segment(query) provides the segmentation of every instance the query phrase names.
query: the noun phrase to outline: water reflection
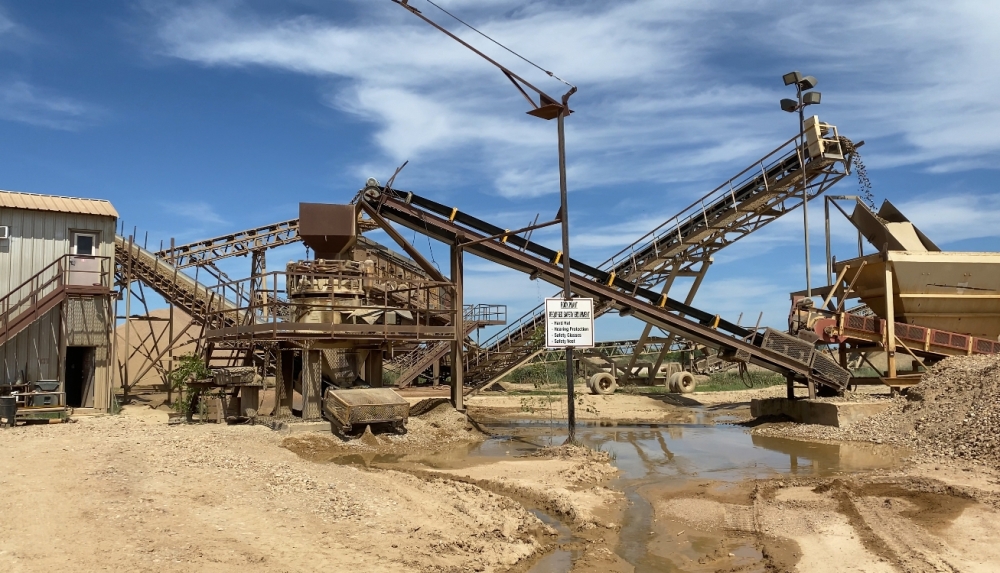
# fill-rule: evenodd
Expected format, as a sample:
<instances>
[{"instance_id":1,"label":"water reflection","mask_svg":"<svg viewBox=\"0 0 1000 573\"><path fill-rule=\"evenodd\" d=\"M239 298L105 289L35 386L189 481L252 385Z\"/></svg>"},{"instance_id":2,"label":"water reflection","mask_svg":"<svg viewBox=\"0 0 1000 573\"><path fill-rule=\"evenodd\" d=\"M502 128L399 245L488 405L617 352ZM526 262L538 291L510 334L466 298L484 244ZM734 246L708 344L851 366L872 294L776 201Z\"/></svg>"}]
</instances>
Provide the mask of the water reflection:
<instances>
[{"instance_id":1,"label":"water reflection","mask_svg":"<svg viewBox=\"0 0 1000 573\"><path fill-rule=\"evenodd\" d=\"M707 477L720 480L737 480L772 476L776 474L823 476L837 473L891 467L905 454L888 445L853 443L820 443L751 435L742 427L722 425L673 424L667 425L592 426L577 427L577 439L589 447L610 452L625 481L653 476L672 477ZM509 433L508 437L488 440L469 451L466 455L519 455L541 447L562 444L566 438L565 427L532 423L516 422L509 425L492 427L492 431Z\"/></svg>"}]
</instances>

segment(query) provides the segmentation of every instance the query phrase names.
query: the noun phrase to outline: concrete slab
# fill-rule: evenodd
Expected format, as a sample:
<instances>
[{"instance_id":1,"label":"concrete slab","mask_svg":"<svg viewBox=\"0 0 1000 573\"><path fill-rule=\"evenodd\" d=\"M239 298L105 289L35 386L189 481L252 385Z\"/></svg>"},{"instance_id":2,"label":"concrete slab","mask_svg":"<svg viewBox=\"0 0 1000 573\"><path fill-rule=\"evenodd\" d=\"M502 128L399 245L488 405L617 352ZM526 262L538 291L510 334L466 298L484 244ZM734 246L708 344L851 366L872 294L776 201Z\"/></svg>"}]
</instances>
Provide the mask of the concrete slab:
<instances>
[{"instance_id":1,"label":"concrete slab","mask_svg":"<svg viewBox=\"0 0 1000 573\"><path fill-rule=\"evenodd\" d=\"M320 432L331 433L330 421L309 421L301 422L297 421L295 422L283 422L278 430L285 434L296 434L308 432Z\"/></svg>"},{"instance_id":2,"label":"concrete slab","mask_svg":"<svg viewBox=\"0 0 1000 573\"><path fill-rule=\"evenodd\" d=\"M769 398L751 400L751 413L752 417L775 416L785 416L798 423L815 424L842 427L877 414L889 407L889 401L867 402L838 402L804 399L790 400L786 398Z\"/></svg>"}]
</instances>

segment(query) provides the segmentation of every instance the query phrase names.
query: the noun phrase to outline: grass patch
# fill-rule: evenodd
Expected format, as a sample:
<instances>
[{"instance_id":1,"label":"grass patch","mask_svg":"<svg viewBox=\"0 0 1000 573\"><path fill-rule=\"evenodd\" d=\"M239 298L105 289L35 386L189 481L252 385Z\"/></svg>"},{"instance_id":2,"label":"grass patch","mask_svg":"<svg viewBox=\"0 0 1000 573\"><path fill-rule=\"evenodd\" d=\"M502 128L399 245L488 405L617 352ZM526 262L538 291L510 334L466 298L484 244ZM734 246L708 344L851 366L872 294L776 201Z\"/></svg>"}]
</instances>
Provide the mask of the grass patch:
<instances>
[{"instance_id":1,"label":"grass patch","mask_svg":"<svg viewBox=\"0 0 1000 573\"><path fill-rule=\"evenodd\" d=\"M696 388L696 392L712 392L744 390L749 388L736 372L720 372L711 375L708 382L699 382ZM785 384L785 378L778 374L766 371L751 371L746 374L748 380L752 381L752 388L763 388ZM536 382L534 390L511 391L510 395L527 396L548 396L554 394L565 394L565 384L548 384ZM653 386L635 385L620 386L617 392L627 394L656 395L668 393L667 387L663 384ZM582 381L578 379L576 389L578 394L590 392L585 389L580 388Z\"/></svg>"},{"instance_id":2,"label":"grass patch","mask_svg":"<svg viewBox=\"0 0 1000 573\"><path fill-rule=\"evenodd\" d=\"M708 382L698 384L696 391L727 391L748 389L748 385L743 380L737 372L726 371L713 374ZM751 383L751 388L762 388L786 384L785 378L779 374L767 371L750 371L745 374L747 381Z\"/></svg>"}]
</instances>

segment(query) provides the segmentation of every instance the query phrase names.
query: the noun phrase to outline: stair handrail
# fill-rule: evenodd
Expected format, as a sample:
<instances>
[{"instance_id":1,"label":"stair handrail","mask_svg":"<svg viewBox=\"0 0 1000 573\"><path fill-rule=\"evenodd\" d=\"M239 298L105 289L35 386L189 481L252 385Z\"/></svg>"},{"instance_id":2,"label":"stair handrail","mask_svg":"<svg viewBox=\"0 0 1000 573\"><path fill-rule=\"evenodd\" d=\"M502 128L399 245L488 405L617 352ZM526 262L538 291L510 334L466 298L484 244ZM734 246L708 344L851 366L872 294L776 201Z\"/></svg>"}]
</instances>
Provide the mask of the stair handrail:
<instances>
[{"instance_id":1,"label":"stair handrail","mask_svg":"<svg viewBox=\"0 0 1000 573\"><path fill-rule=\"evenodd\" d=\"M57 283L52 292L66 286L66 274L71 271L71 265L65 265L64 261L76 258L101 259L100 283L94 283L103 286L108 286L104 276L110 272L105 270L105 263L111 258L103 256L64 254L14 288L0 299L0 317L2 317L2 331L7 332L9 326L11 309L20 308L26 301L31 300L31 306L38 302L39 294L54 283ZM42 276L51 271L55 267L59 270L43 283L37 284ZM13 296L26 287L30 287L29 292L20 296L16 303L12 304Z\"/></svg>"}]
</instances>

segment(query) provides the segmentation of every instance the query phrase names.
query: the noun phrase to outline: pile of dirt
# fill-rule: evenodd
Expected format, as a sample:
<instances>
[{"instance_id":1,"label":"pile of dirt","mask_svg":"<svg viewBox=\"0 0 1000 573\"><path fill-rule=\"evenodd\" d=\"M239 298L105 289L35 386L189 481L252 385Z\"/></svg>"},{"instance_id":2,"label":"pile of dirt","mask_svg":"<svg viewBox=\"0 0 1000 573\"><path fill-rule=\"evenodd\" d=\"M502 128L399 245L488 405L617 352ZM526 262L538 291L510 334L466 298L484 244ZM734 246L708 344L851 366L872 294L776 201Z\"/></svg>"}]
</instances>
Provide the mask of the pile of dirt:
<instances>
[{"instance_id":1,"label":"pile of dirt","mask_svg":"<svg viewBox=\"0 0 1000 573\"><path fill-rule=\"evenodd\" d=\"M933 367L919 384L908 392L906 405L894 417L898 430L912 438L914 444L948 456L993 463L1000 461L1000 356L970 356L950 358Z\"/></svg>"},{"instance_id":2,"label":"pile of dirt","mask_svg":"<svg viewBox=\"0 0 1000 573\"><path fill-rule=\"evenodd\" d=\"M611 463L611 455L607 452L569 444L558 446L546 447L533 452L528 456L569 461L574 463L559 474L566 482L578 485L601 483L617 475L618 471Z\"/></svg>"},{"instance_id":3,"label":"pile of dirt","mask_svg":"<svg viewBox=\"0 0 1000 573\"><path fill-rule=\"evenodd\" d=\"M905 397L895 398L887 410L875 416L857 422L845 428L799 425L792 427L760 429L754 433L788 435L821 439L867 441L900 445L929 456L961 459L982 464L996 465L1000 460L1000 356L968 356L949 358L932 367L919 384L911 388Z\"/></svg>"}]
</instances>

